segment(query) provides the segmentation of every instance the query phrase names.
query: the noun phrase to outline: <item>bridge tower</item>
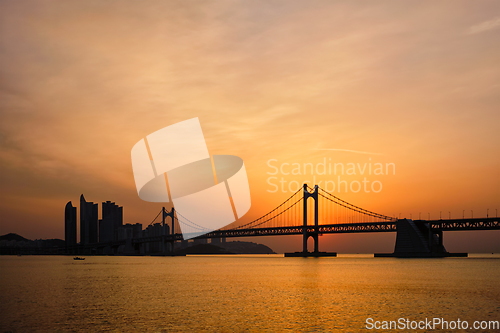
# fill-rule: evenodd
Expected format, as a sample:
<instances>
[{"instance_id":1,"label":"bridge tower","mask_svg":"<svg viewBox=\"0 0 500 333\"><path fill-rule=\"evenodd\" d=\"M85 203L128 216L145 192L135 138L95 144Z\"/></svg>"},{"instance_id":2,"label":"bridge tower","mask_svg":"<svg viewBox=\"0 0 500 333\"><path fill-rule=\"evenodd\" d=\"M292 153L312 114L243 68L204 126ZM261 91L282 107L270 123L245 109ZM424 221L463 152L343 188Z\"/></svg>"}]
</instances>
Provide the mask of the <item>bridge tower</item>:
<instances>
[{"instance_id":1,"label":"bridge tower","mask_svg":"<svg viewBox=\"0 0 500 333\"><path fill-rule=\"evenodd\" d=\"M168 212L166 210L164 206L162 209L162 254L166 254L167 250L166 245L166 236L169 234L173 236L175 232L174 227L174 220L175 216L174 215L175 211L173 207L170 212ZM173 240L168 242L170 245L168 251L169 252L173 252L174 248L174 244L175 240L171 239ZM165 222L167 217L170 217L171 221L171 228L168 228L168 224L166 227ZM170 229L170 232L168 232L168 229Z\"/></svg>"},{"instance_id":2,"label":"bridge tower","mask_svg":"<svg viewBox=\"0 0 500 333\"><path fill-rule=\"evenodd\" d=\"M320 237L318 220L319 218L319 195L318 191L319 189L318 185L315 185L313 192L309 192L307 184L303 184L303 225L302 229L303 237L303 252L284 253L284 257L332 257L337 256L337 252L319 252L319 235ZM311 197L314 201L314 226L308 226L308 213L307 200ZM307 246L307 242L310 236L314 239L314 252L308 252Z\"/></svg>"},{"instance_id":3,"label":"bridge tower","mask_svg":"<svg viewBox=\"0 0 500 333\"><path fill-rule=\"evenodd\" d=\"M304 254L308 252L307 245L308 238L311 237L314 239L314 253L319 253L318 235L319 237L318 216L318 185L315 185L313 192L309 192L307 184L304 184L303 187L303 252ZM308 231L308 213L307 200L310 198L314 199L314 231Z\"/></svg>"}]
</instances>

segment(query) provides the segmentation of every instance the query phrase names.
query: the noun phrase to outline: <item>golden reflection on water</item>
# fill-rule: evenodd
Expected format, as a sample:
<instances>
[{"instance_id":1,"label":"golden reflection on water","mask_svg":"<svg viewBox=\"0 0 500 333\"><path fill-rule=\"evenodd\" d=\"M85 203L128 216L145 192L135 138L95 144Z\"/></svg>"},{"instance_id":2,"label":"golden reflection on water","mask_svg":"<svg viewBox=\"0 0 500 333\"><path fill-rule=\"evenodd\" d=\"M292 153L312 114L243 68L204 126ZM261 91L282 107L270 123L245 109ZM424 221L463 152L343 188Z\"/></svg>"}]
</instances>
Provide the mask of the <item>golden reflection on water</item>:
<instances>
[{"instance_id":1,"label":"golden reflection on water","mask_svg":"<svg viewBox=\"0 0 500 333\"><path fill-rule=\"evenodd\" d=\"M294 331L363 331L368 316L377 320L396 320L401 317L416 320L438 317L448 320L500 320L500 260L499 256L483 255L473 258L413 259L375 258L366 255L342 255L337 258L284 258L278 255L258 255L254 256L126 257L86 257L86 261L73 261L71 257L49 256L0 257L0 331L64 331L68 330L169 331L203 330L216 331L281 331L287 329Z\"/></svg>"}]
</instances>

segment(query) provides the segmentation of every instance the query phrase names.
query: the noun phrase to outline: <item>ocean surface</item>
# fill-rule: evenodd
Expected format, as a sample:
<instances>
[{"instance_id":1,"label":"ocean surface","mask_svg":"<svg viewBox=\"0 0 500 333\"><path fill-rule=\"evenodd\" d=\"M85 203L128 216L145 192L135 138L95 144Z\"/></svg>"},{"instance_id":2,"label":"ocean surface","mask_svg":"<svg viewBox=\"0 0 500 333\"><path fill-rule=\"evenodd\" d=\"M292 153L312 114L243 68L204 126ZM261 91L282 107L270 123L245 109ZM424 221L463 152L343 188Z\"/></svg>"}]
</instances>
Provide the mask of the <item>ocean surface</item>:
<instances>
[{"instance_id":1,"label":"ocean surface","mask_svg":"<svg viewBox=\"0 0 500 333\"><path fill-rule=\"evenodd\" d=\"M439 318L449 321L468 321L469 327L475 321L500 321L500 255L472 255L468 258L416 259L374 258L368 255L340 255L336 258L285 258L279 255L234 255L228 256L137 257L88 256L85 261L75 261L69 256L0 256L0 332L73 331L119 331L123 332L140 331L215 331L219 332L248 331L366 331L367 318L377 321L397 321L400 317L412 321Z\"/></svg>"}]
</instances>

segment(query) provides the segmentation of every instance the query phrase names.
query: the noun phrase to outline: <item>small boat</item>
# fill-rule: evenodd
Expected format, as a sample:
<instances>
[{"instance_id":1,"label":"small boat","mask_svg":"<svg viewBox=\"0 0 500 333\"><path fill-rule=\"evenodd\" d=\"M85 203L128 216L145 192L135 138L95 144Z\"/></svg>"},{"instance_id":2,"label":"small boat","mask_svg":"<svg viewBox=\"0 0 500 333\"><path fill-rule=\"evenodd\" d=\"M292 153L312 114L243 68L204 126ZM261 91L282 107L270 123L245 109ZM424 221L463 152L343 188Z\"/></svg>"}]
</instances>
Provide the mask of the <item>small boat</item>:
<instances>
[{"instance_id":1,"label":"small boat","mask_svg":"<svg viewBox=\"0 0 500 333\"><path fill-rule=\"evenodd\" d=\"M85 260L85 258L79 257L75 257L72 259L77 260Z\"/></svg>"}]
</instances>

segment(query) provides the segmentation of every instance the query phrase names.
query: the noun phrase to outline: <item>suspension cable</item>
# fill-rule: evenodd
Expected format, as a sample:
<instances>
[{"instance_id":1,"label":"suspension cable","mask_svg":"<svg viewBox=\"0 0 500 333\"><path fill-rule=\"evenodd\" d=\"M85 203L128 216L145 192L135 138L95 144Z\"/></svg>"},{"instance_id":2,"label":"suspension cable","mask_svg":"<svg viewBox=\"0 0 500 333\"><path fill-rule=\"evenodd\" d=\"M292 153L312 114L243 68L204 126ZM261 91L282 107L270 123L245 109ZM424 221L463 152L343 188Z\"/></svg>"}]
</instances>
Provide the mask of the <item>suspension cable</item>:
<instances>
[{"instance_id":1,"label":"suspension cable","mask_svg":"<svg viewBox=\"0 0 500 333\"><path fill-rule=\"evenodd\" d=\"M376 213L366 210L354 205L348 203L332 195L334 197L342 202L342 203L336 201L323 195L324 194L320 194L322 197L336 204L346 208L350 210L355 211L362 214L367 215L381 219L389 220L393 220L393 218L391 217Z\"/></svg>"},{"instance_id":2,"label":"suspension cable","mask_svg":"<svg viewBox=\"0 0 500 333\"><path fill-rule=\"evenodd\" d=\"M302 198L301 198L292 205L285 210L274 216L268 219L257 224L252 226L253 227L255 227L263 224L281 215L286 212L290 209L296 205L301 201L304 199Z\"/></svg>"},{"instance_id":3,"label":"suspension cable","mask_svg":"<svg viewBox=\"0 0 500 333\"><path fill-rule=\"evenodd\" d=\"M262 219L279 209L282 206L290 200L298 193L302 190L300 189L294 193L286 200L278 206L266 214L262 216L257 219L242 225L238 226L233 229L228 229L230 230L239 229L250 225L254 223L258 222Z\"/></svg>"},{"instance_id":4,"label":"suspension cable","mask_svg":"<svg viewBox=\"0 0 500 333\"><path fill-rule=\"evenodd\" d=\"M195 226L203 229L208 229L195 223L191 221L184 216L176 210L175 209L175 213L180 216L185 220ZM182 224L183 223L187 225L186 223L181 221ZM176 219L179 221L180 221L178 218Z\"/></svg>"},{"instance_id":5,"label":"suspension cable","mask_svg":"<svg viewBox=\"0 0 500 333\"><path fill-rule=\"evenodd\" d=\"M161 210L160 211L152 221L148 226L152 225L156 220L161 213L162 213L163 209Z\"/></svg>"},{"instance_id":6,"label":"suspension cable","mask_svg":"<svg viewBox=\"0 0 500 333\"><path fill-rule=\"evenodd\" d=\"M212 230L196 225L196 226L190 225L189 225L176 217L173 218L179 223L181 223L186 226L197 230L209 232L212 231ZM198 226L199 227L195 227L197 226Z\"/></svg>"}]
</instances>

